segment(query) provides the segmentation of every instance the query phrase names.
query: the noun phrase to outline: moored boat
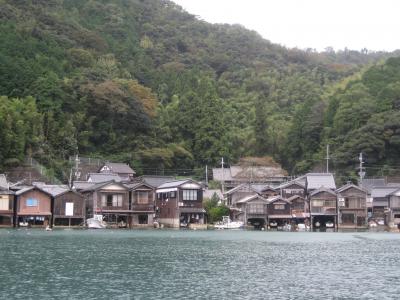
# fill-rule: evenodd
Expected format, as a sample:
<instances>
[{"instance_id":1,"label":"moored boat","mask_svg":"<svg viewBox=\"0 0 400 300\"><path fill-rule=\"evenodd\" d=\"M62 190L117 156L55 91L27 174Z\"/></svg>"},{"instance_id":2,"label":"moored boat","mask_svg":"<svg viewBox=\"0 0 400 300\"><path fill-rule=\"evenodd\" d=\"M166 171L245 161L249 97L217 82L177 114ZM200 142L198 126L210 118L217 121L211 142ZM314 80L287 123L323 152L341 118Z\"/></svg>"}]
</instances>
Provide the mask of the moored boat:
<instances>
[{"instance_id":1,"label":"moored boat","mask_svg":"<svg viewBox=\"0 0 400 300\"><path fill-rule=\"evenodd\" d=\"M229 217L230 216L223 216L223 220L222 221L215 224L214 227L217 229L240 229L244 227L244 223L240 221L231 221Z\"/></svg>"},{"instance_id":2,"label":"moored boat","mask_svg":"<svg viewBox=\"0 0 400 300\"><path fill-rule=\"evenodd\" d=\"M102 229L106 228L107 225L106 222L103 221L103 216L101 215L94 215L94 217L92 218L87 219L86 221L88 229Z\"/></svg>"}]
</instances>

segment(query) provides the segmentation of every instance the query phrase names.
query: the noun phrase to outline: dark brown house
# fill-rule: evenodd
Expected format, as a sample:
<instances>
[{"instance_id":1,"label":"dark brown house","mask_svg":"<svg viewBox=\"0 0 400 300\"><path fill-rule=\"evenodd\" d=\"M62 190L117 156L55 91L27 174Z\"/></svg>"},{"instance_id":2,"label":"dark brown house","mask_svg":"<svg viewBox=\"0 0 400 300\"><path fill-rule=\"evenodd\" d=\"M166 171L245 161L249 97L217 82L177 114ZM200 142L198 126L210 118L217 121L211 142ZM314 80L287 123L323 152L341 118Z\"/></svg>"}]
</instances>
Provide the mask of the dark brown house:
<instances>
[{"instance_id":1,"label":"dark brown house","mask_svg":"<svg viewBox=\"0 0 400 300\"><path fill-rule=\"evenodd\" d=\"M32 186L30 187L26 187L22 189L15 192L16 198L16 213L15 211L17 225L22 226L28 224L31 226L41 226L45 227L52 224L51 219L52 219L51 204L51 194L47 193L36 186Z\"/></svg>"},{"instance_id":2,"label":"dark brown house","mask_svg":"<svg viewBox=\"0 0 400 300\"><path fill-rule=\"evenodd\" d=\"M241 199L236 202L236 209L232 210L232 214L234 215L234 221L241 221L245 224L254 226L256 228L264 228L267 223L267 210L268 200L257 193L252 195L248 196Z\"/></svg>"},{"instance_id":3,"label":"dark brown house","mask_svg":"<svg viewBox=\"0 0 400 300\"><path fill-rule=\"evenodd\" d=\"M308 225L309 225L310 217L310 213L308 201L303 197L299 195L296 194L287 199L290 203L291 208L292 222L296 224L298 224L302 223Z\"/></svg>"},{"instance_id":4,"label":"dark brown house","mask_svg":"<svg viewBox=\"0 0 400 300\"><path fill-rule=\"evenodd\" d=\"M335 192L327 188L322 187L315 190L309 194L309 198L311 218L311 224L312 228L326 227L327 223L333 223L335 228L337 225L337 196Z\"/></svg>"},{"instance_id":5,"label":"dark brown house","mask_svg":"<svg viewBox=\"0 0 400 300\"><path fill-rule=\"evenodd\" d=\"M153 225L154 221L155 211L155 188L143 182L139 182L134 184L128 185L130 192L130 201L131 219L130 226L140 226Z\"/></svg>"},{"instance_id":6,"label":"dark brown house","mask_svg":"<svg viewBox=\"0 0 400 300\"><path fill-rule=\"evenodd\" d=\"M130 222L129 217L131 213L129 201L129 189L121 183L110 181L111 182L99 183L81 191L81 193L85 196L86 202L86 207L87 217L91 217L95 215L102 215L104 221L111 226L127 227Z\"/></svg>"},{"instance_id":7,"label":"dark brown house","mask_svg":"<svg viewBox=\"0 0 400 300\"><path fill-rule=\"evenodd\" d=\"M289 201L285 199L280 196L276 196L268 199L267 211L269 226L273 227L276 226L283 226L286 224L290 224L292 220L291 210L291 206Z\"/></svg>"},{"instance_id":8,"label":"dark brown house","mask_svg":"<svg viewBox=\"0 0 400 300\"><path fill-rule=\"evenodd\" d=\"M367 196L367 191L353 184L350 183L343 186L336 191L338 198L338 224L339 228L348 228L367 227L367 208L366 204Z\"/></svg>"},{"instance_id":9,"label":"dark brown house","mask_svg":"<svg viewBox=\"0 0 400 300\"><path fill-rule=\"evenodd\" d=\"M159 186L156 191L157 196L156 201L156 216L160 224L172 227L186 226L189 224L205 224L205 211L202 204L203 198L203 193L202 186L198 183L190 179L185 180L178 180L165 183Z\"/></svg>"},{"instance_id":10,"label":"dark brown house","mask_svg":"<svg viewBox=\"0 0 400 300\"><path fill-rule=\"evenodd\" d=\"M290 181L279 186L278 189L280 193L281 196L285 199L291 198L293 196L297 195L301 197L305 198L305 186L302 182L298 181Z\"/></svg>"},{"instance_id":11,"label":"dark brown house","mask_svg":"<svg viewBox=\"0 0 400 300\"><path fill-rule=\"evenodd\" d=\"M51 195L53 203L52 207L53 219L53 226L83 226L85 222L85 201L83 195L75 191L70 190L68 186L60 185L41 185L40 188Z\"/></svg>"}]
</instances>

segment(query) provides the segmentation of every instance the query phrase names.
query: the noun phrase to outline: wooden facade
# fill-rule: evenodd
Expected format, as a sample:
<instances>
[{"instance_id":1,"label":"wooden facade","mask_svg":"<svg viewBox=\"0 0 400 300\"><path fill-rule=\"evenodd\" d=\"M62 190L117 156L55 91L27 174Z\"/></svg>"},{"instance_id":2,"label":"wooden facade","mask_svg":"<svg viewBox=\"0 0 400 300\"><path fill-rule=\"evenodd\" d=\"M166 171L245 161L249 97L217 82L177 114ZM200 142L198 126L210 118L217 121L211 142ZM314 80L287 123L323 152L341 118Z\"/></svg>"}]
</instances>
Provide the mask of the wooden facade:
<instances>
[{"instance_id":1,"label":"wooden facade","mask_svg":"<svg viewBox=\"0 0 400 300\"><path fill-rule=\"evenodd\" d=\"M318 223L321 227L325 227L327 222L332 222L337 227L337 197L335 192L329 189L322 188L315 190L309 195L310 210L311 218L311 224L312 228L320 227L318 225Z\"/></svg>"},{"instance_id":2,"label":"wooden facade","mask_svg":"<svg viewBox=\"0 0 400 300\"><path fill-rule=\"evenodd\" d=\"M359 187L352 184L347 184L337 190L338 198L338 224L339 228L348 228L367 227L367 208L366 204L367 196L367 191L365 191Z\"/></svg>"},{"instance_id":3,"label":"wooden facade","mask_svg":"<svg viewBox=\"0 0 400 300\"><path fill-rule=\"evenodd\" d=\"M203 207L203 193L202 186L193 180L187 179L189 180L182 180L164 183L156 190L157 197L156 200L156 217L159 222L167 226L173 227L186 226L190 224L205 224L205 211Z\"/></svg>"},{"instance_id":4,"label":"wooden facade","mask_svg":"<svg viewBox=\"0 0 400 300\"><path fill-rule=\"evenodd\" d=\"M388 223L390 227L396 227L400 228L400 189L393 192L390 194L389 203L389 208L388 210L389 214L388 219Z\"/></svg>"},{"instance_id":5,"label":"wooden facade","mask_svg":"<svg viewBox=\"0 0 400 300\"><path fill-rule=\"evenodd\" d=\"M130 189L130 209L132 213L131 216L131 226L152 226L154 221L155 209L155 189L151 186L147 184L143 183L139 183L134 185Z\"/></svg>"},{"instance_id":6,"label":"wooden facade","mask_svg":"<svg viewBox=\"0 0 400 300\"><path fill-rule=\"evenodd\" d=\"M32 187L23 189L16 192L16 219L17 225L24 223L29 223L30 226L41 226L45 227L51 224L52 213L51 210L51 195L41 190L37 187Z\"/></svg>"},{"instance_id":7,"label":"wooden facade","mask_svg":"<svg viewBox=\"0 0 400 300\"><path fill-rule=\"evenodd\" d=\"M87 216L90 217L94 215L103 215L104 221L106 221L109 225L114 226L126 227L131 223L129 219L130 213L129 194L129 190L125 185L113 181L109 182L98 184L82 191L86 199L86 208Z\"/></svg>"},{"instance_id":8,"label":"wooden facade","mask_svg":"<svg viewBox=\"0 0 400 300\"><path fill-rule=\"evenodd\" d=\"M76 226L83 225L85 221L85 200L82 194L71 190L69 190L57 195L53 196L53 225L58 226Z\"/></svg>"},{"instance_id":9,"label":"wooden facade","mask_svg":"<svg viewBox=\"0 0 400 300\"><path fill-rule=\"evenodd\" d=\"M236 206L239 210L232 210L235 215L234 221L235 220L241 221L245 224L254 226L256 228L263 228L267 223L267 210L268 200L260 195L258 194L253 194L242 199L236 202Z\"/></svg>"},{"instance_id":10,"label":"wooden facade","mask_svg":"<svg viewBox=\"0 0 400 300\"><path fill-rule=\"evenodd\" d=\"M290 224L292 219L291 210L291 206L290 202L280 196L277 196L272 198L268 199L267 211L269 223L270 226L274 226L271 224L278 224L276 226L282 226L286 224Z\"/></svg>"},{"instance_id":11,"label":"wooden facade","mask_svg":"<svg viewBox=\"0 0 400 300\"><path fill-rule=\"evenodd\" d=\"M291 198L293 196L297 195L301 197L305 198L305 187L299 183L297 182L290 182L280 187L280 195L285 199Z\"/></svg>"},{"instance_id":12,"label":"wooden facade","mask_svg":"<svg viewBox=\"0 0 400 300\"><path fill-rule=\"evenodd\" d=\"M290 201L292 219L292 223L298 224L300 223L309 224L310 215L309 204L307 200L303 197L299 195L294 195L286 200Z\"/></svg>"},{"instance_id":13,"label":"wooden facade","mask_svg":"<svg viewBox=\"0 0 400 300\"><path fill-rule=\"evenodd\" d=\"M0 227L10 227L14 226L14 194L12 191L0 189Z\"/></svg>"}]
</instances>

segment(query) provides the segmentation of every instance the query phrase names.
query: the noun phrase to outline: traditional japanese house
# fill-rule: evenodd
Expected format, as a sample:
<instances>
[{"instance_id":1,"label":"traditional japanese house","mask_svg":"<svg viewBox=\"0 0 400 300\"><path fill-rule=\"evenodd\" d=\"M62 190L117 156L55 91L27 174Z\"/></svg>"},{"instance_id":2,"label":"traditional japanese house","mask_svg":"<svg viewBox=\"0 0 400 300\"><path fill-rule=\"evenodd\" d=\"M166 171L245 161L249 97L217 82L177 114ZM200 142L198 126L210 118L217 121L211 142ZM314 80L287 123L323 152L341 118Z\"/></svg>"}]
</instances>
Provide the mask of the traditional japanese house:
<instances>
[{"instance_id":1,"label":"traditional japanese house","mask_svg":"<svg viewBox=\"0 0 400 300\"><path fill-rule=\"evenodd\" d=\"M124 163L117 163L107 162L100 168L99 172L102 173L111 173L119 175L122 181L127 182L132 181L136 173L128 164Z\"/></svg>"},{"instance_id":2,"label":"traditional japanese house","mask_svg":"<svg viewBox=\"0 0 400 300\"><path fill-rule=\"evenodd\" d=\"M367 198L367 191L353 184L349 183L336 190L338 198L338 228L348 228L367 227L367 208L366 204Z\"/></svg>"},{"instance_id":3,"label":"traditional japanese house","mask_svg":"<svg viewBox=\"0 0 400 300\"><path fill-rule=\"evenodd\" d=\"M286 199L290 203L292 219L292 223L298 224L302 223L303 224L309 225L310 223L310 215L309 204L304 197L296 194Z\"/></svg>"},{"instance_id":4,"label":"traditional japanese house","mask_svg":"<svg viewBox=\"0 0 400 300\"><path fill-rule=\"evenodd\" d=\"M336 190L336 186L333 174L329 173L308 173L304 176L300 178L306 178L305 182L306 192L308 194L322 187L326 189L328 189L334 191Z\"/></svg>"},{"instance_id":5,"label":"traditional japanese house","mask_svg":"<svg viewBox=\"0 0 400 300\"><path fill-rule=\"evenodd\" d=\"M270 227L283 226L292 222L291 207L291 205L289 201L283 198L280 195L266 199L268 200L267 210L268 224Z\"/></svg>"},{"instance_id":6,"label":"traditional japanese house","mask_svg":"<svg viewBox=\"0 0 400 300\"><path fill-rule=\"evenodd\" d=\"M14 226L14 192L8 189L9 188L4 188L0 186L0 227L10 227Z\"/></svg>"},{"instance_id":7,"label":"traditional japanese house","mask_svg":"<svg viewBox=\"0 0 400 300\"><path fill-rule=\"evenodd\" d=\"M258 194L265 198L276 196L279 194L278 190L272 187L267 185L262 185L264 186L252 184L251 186L253 190L257 191Z\"/></svg>"},{"instance_id":8,"label":"traditional japanese house","mask_svg":"<svg viewBox=\"0 0 400 300\"><path fill-rule=\"evenodd\" d=\"M80 192L85 196L86 202L86 211L87 217L91 217L94 215L102 215L105 222L112 226L126 227L130 222L129 217L131 213L129 202L129 188L122 184L111 180L110 182L100 183L83 190Z\"/></svg>"},{"instance_id":9,"label":"traditional japanese house","mask_svg":"<svg viewBox=\"0 0 400 300\"><path fill-rule=\"evenodd\" d=\"M135 182L142 182L151 186L155 188L157 188L161 185L167 182L170 182L175 180L175 177L171 176L151 175L143 175L135 178Z\"/></svg>"},{"instance_id":10,"label":"traditional japanese house","mask_svg":"<svg viewBox=\"0 0 400 300\"><path fill-rule=\"evenodd\" d=\"M258 195L259 191L258 190L254 188L251 184L247 183L244 183L239 185L224 193L225 199L226 197L226 202L227 206L232 207L236 206L236 202L245 197L253 195L257 193Z\"/></svg>"},{"instance_id":11,"label":"traditional japanese house","mask_svg":"<svg viewBox=\"0 0 400 300\"><path fill-rule=\"evenodd\" d=\"M53 206L52 215L53 213L53 226L80 226L84 225L85 221L85 200L83 195L73 190L69 189L69 187L64 185L41 185L40 188L52 196Z\"/></svg>"},{"instance_id":12,"label":"traditional japanese house","mask_svg":"<svg viewBox=\"0 0 400 300\"><path fill-rule=\"evenodd\" d=\"M389 226L392 227L400 227L400 188L390 194L389 197L388 222Z\"/></svg>"},{"instance_id":13,"label":"traditional japanese house","mask_svg":"<svg viewBox=\"0 0 400 300\"><path fill-rule=\"evenodd\" d=\"M310 210L311 218L311 224L312 228L325 227L328 222L333 224L336 228L337 224L337 195L333 190L323 187L312 191L309 195Z\"/></svg>"},{"instance_id":14,"label":"traditional japanese house","mask_svg":"<svg viewBox=\"0 0 400 300\"><path fill-rule=\"evenodd\" d=\"M155 188L145 183L140 182L132 184L126 186L130 189L130 205L131 215L130 226L140 226L153 225L155 214Z\"/></svg>"},{"instance_id":15,"label":"traditional japanese house","mask_svg":"<svg viewBox=\"0 0 400 300\"><path fill-rule=\"evenodd\" d=\"M16 198L16 213L15 211L17 225L24 225L28 224L31 226L41 226L45 227L52 224L51 199L52 195L36 186L29 186L21 189L15 192Z\"/></svg>"},{"instance_id":16,"label":"traditional japanese house","mask_svg":"<svg viewBox=\"0 0 400 300\"><path fill-rule=\"evenodd\" d=\"M293 180L280 185L277 189L282 197L285 199L291 198L292 196L297 195L303 198L305 198L305 182Z\"/></svg>"},{"instance_id":17,"label":"traditional japanese house","mask_svg":"<svg viewBox=\"0 0 400 300\"><path fill-rule=\"evenodd\" d=\"M247 196L241 199L236 202L236 206L237 210L233 211L234 215L234 221L241 221L245 224L254 226L256 228L264 228L267 223L267 208L268 200L260 195L258 194L252 194L254 195Z\"/></svg>"},{"instance_id":18,"label":"traditional japanese house","mask_svg":"<svg viewBox=\"0 0 400 300\"><path fill-rule=\"evenodd\" d=\"M385 178L363 178L362 180L358 182L358 185L363 189L367 191L367 200L366 204L367 208L367 215L368 213L367 219L372 218L372 209L373 205L372 190L375 187L383 187L387 186L387 182L386 182Z\"/></svg>"},{"instance_id":19,"label":"traditional japanese house","mask_svg":"<svg viewBox=\"0 0 400 300\"><path fill-rule=\"evenodd\" d=\"M202 204L203 196L202 186L198 183L190 179L178 180L165 183L159 186L156 191L157 196L156 201L156 216L159 222L167 226L174 227L185 226L192 223L203 224L205 223L205 211Z\"/></svg>"},{"instance_id":20,"label":"traditional japanese house","mask_svg":"<svg viewBox=\"0 0 400 300\"><path fill-rule=\"evenodd\" d=\"M381 222L388 226L389 216L389 199L391 194L396 191L400 187L394 187L386 186L384 187L373 187L371 191L372 203L372 216L371 218L379 223Z\"/></svg>"}]
</instances>

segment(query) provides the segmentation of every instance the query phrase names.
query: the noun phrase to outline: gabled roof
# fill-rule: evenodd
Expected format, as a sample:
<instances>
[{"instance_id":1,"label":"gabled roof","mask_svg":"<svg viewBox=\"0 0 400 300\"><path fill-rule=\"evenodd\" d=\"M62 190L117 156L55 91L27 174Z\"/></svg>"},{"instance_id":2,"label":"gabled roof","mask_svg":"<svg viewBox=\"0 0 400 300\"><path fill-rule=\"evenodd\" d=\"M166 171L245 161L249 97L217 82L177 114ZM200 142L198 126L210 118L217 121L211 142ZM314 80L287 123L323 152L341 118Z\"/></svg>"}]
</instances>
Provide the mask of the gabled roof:
<instances>
[{"instance_id":1,"label":"gabled roof","mask_svg":"<svg viewBox=\"0 0 400 300\"><path fill-rule=\"evenodd\" d=\"M18 196L23 194L27 192L35 189L40 191L46 194L51 197L52 196L48 191L44 190L40 187L36 186L28 186L26 187L25 187L15 192L15 196L16 195Z\"/></svg>"},{"instance_id":2,"label":"gabled roof","mask_svg":"<svg viewBox=\"0 0 400 300\"><path fill-rule=\"evenodd\" d=\"M384 178L365 178L358 184L361 186L369 192L371 192L373 187L382 187L386 186L386 182Z\"/></svg>"},{"instance_id":3,"label":"gabled roof","mask_svg":"<svg viewBox=\"0 0 400 300\"><path fill-rule=\"evenodd\" d=\"M335 196L336 196L336 194L333 190L323 187L321 187L315 190L311 193L310 192L310 196L313 196L319 193L324 192L331 194Z\"/></svg>"},{"instance_id":4,"label":"gabled roof","mask_svg":"<svg viewBox=\"0 0 400 300\"><path fill-rule=\"evenodd\" d=\"M43 191L49 194L54 197L59 196L70 191L71 191L69 187L65 185L37 185L38 188Z\"/></svg>"},{"instance_id":5,"label":"gabled roof","mask_svg":"<svg viewBox=\"0 0 400 300\"><path fill-rule=\"evenodd\" d=\"M106 162L103 167L106 166L110 169L110 171L114 173L127 174L136 174L136 173L128 164L124 163L120 163Z\"/></svg>"},{"instance_id":6,"label":"gabled roof","mask_svg":"<svg viewBox=\"0 0 400 300\"><path fill-rule=\"evenodd\" d=\"M85 189L80 192L89 192L97 190L102 188L106 186L111 184L115 184L120 186L127 190L128 190L128 187L127 187L121 183L117 182L116 182L113 180L111 180L111 181L99 183Z\"/></svg>"},{"instance_id":7,"label":"gabled roof","mask_svg":"<svg viewBox=\"0 0 400 300\"><path fill-rule=\"evenodd\" d=\"M282 201L287 203L291 203L288 200L283 198L279 195L271 197L270 197L266 200L268 200L268 204L270 204L277 201Z\"/></svg>"},{"instance_id":8,"label":"gabled roof","mask_svg":"<svg viewBox=\"0 0 400 300\"><path fill-rule=\"evenodd\" d=\"M157 188L164 183L173 181L175 178L172 176L164 176L148 175L144 175L137 178L137 179L150 185L156 188Z\"/></svg>"},{"instance_id":9,"label":"gabled roof","mask_svg":"<svg viewBox=\"0 0 400 300\"><path fill-rule=\"evenodd\" d=\"M0 174L0 189L8 189L8 184L5 174Z\"/></svg>"},{"instance_id":10,"label":"gabled roof","mask_svg":"<svg viewBox=\"0 0 400 300\"><path fill-rule=\"evenodd\" d=\"M77 190L77 191L86 189L95 185L97 183L92 182L82 181L74 181L73 184L73 188Z\"/></svg>"},{"instance_id":11,"label":"gabled roof","mask_svg":"<svg viewBox=\"0 0 400 300\"><path fill-rule=\"evenodd\" d=\"M113 173L89 173L87 176L88 182L92 182L96 183L107 182L113 180L116 182L120 182L122 181L121 177L117 174Z\"/></svg>"},{"instance_id":12,"label":"gabled roof","mask_svg":"<svg viewBox=\"0 0 400 300\"><path fill-rule=\"evenodd\" d=\"M196 184L200 186L200 184L191 179L184 179L182 180L178 180L167 182L159 186L158 189L175 188L176 188L186 183L192 183Z\"/></svg>"},{"instance_id":13,"label":"gabled roof","mask_svg":"<svg viewBox=\"0 0 400 300\"><path fill-rule=\"evenodd\" d=\"M349 183L345 184L345 185L341 187L336 190L337 193L340 193L351 188L353 188L363 192L365 193L369 192L367 190L361 187L355 185L351 183Z\"/></svg>"},{"instance_id":14,"label":"gabled roof","mask_svg":"<svg viewBox=\"0 0 400 300\"><path fill-rule=\"evenodd\" d=\"M386 197L392 193L398 190L400 188L396 187L373 187L371 191L371 197L374 198L381 198Z\"/></svg>"},{"instance_id":15,"label":"gabled roof","mask_svg":"<svg viewBox=\"0 0 400 300\"><path fill-rule=\"evenodd\" d=\"M322 187L329 189L336 190L336 187L334 178L332 174L330 173L308 173L307 175L306 173L307 188L308 190L313 189L318 189Z\"/></svg>"},{"instance_id":16,"label":"gabled roof","mask_svg":"<svg viewBox=\"0 0 400 300\"><path fill-rule=\"evenodd\" d=\"M144 182L134 182L136 183L124 184L128 189L133 190L134 190L142 186L146 186L148 188L153 190L154 188L154 187Z\"/></svg>"},{"instance_id":17,"label":"gabled roof","mask_svg":"<svg viewBox=\"0 0 400 300\"><path fill-rule=\"evenodd\" d=\"M237 201L236 200L236 204L240 204L252 201L252 200L257 199L261 200L267 203L268 201L267 199L263 197L258 194L253 194L255 195L250 195L243 198Z\"/></svg>"},{"instance_id":18,"label":"gabled roof","mask_svg":"<svg viewBox=\"0 0 400 300\"><path fill-rule=\"evenodd\" d=\"M304 181L296 180L297 179L293 180L292 180L284 183L278 186L277 189L283 189L290 186L291 185L298 185L303 188L305 188L305 184Z\"/></svg>"},{"instance_id":19,"label":"gabled roof","mask_svg":"<svg viewBox=\"0 0 400 300\"><path fill-rule=\"evenodd\" d=\"M278 177L284 177L288 174L280 167L266 166L256 166L250 167L234 166L230 166L232 167L222 169L222 168L212 168L213 178L216 181L249 181L252 177L252 179L260 182L269 178Z\"/></svg>"},{"instance_id":20,"label":"gabled roof","mask_svg":"<svg viewBox=\"0 0 400 300\"><path fill-rule=\"evenodd\" d=\"M294 195L286 199L287 201L291 202L296 199L299 198L303 199L303 200L306 198L299 196L301 195Z\"/></svg>"}]
</instances>

